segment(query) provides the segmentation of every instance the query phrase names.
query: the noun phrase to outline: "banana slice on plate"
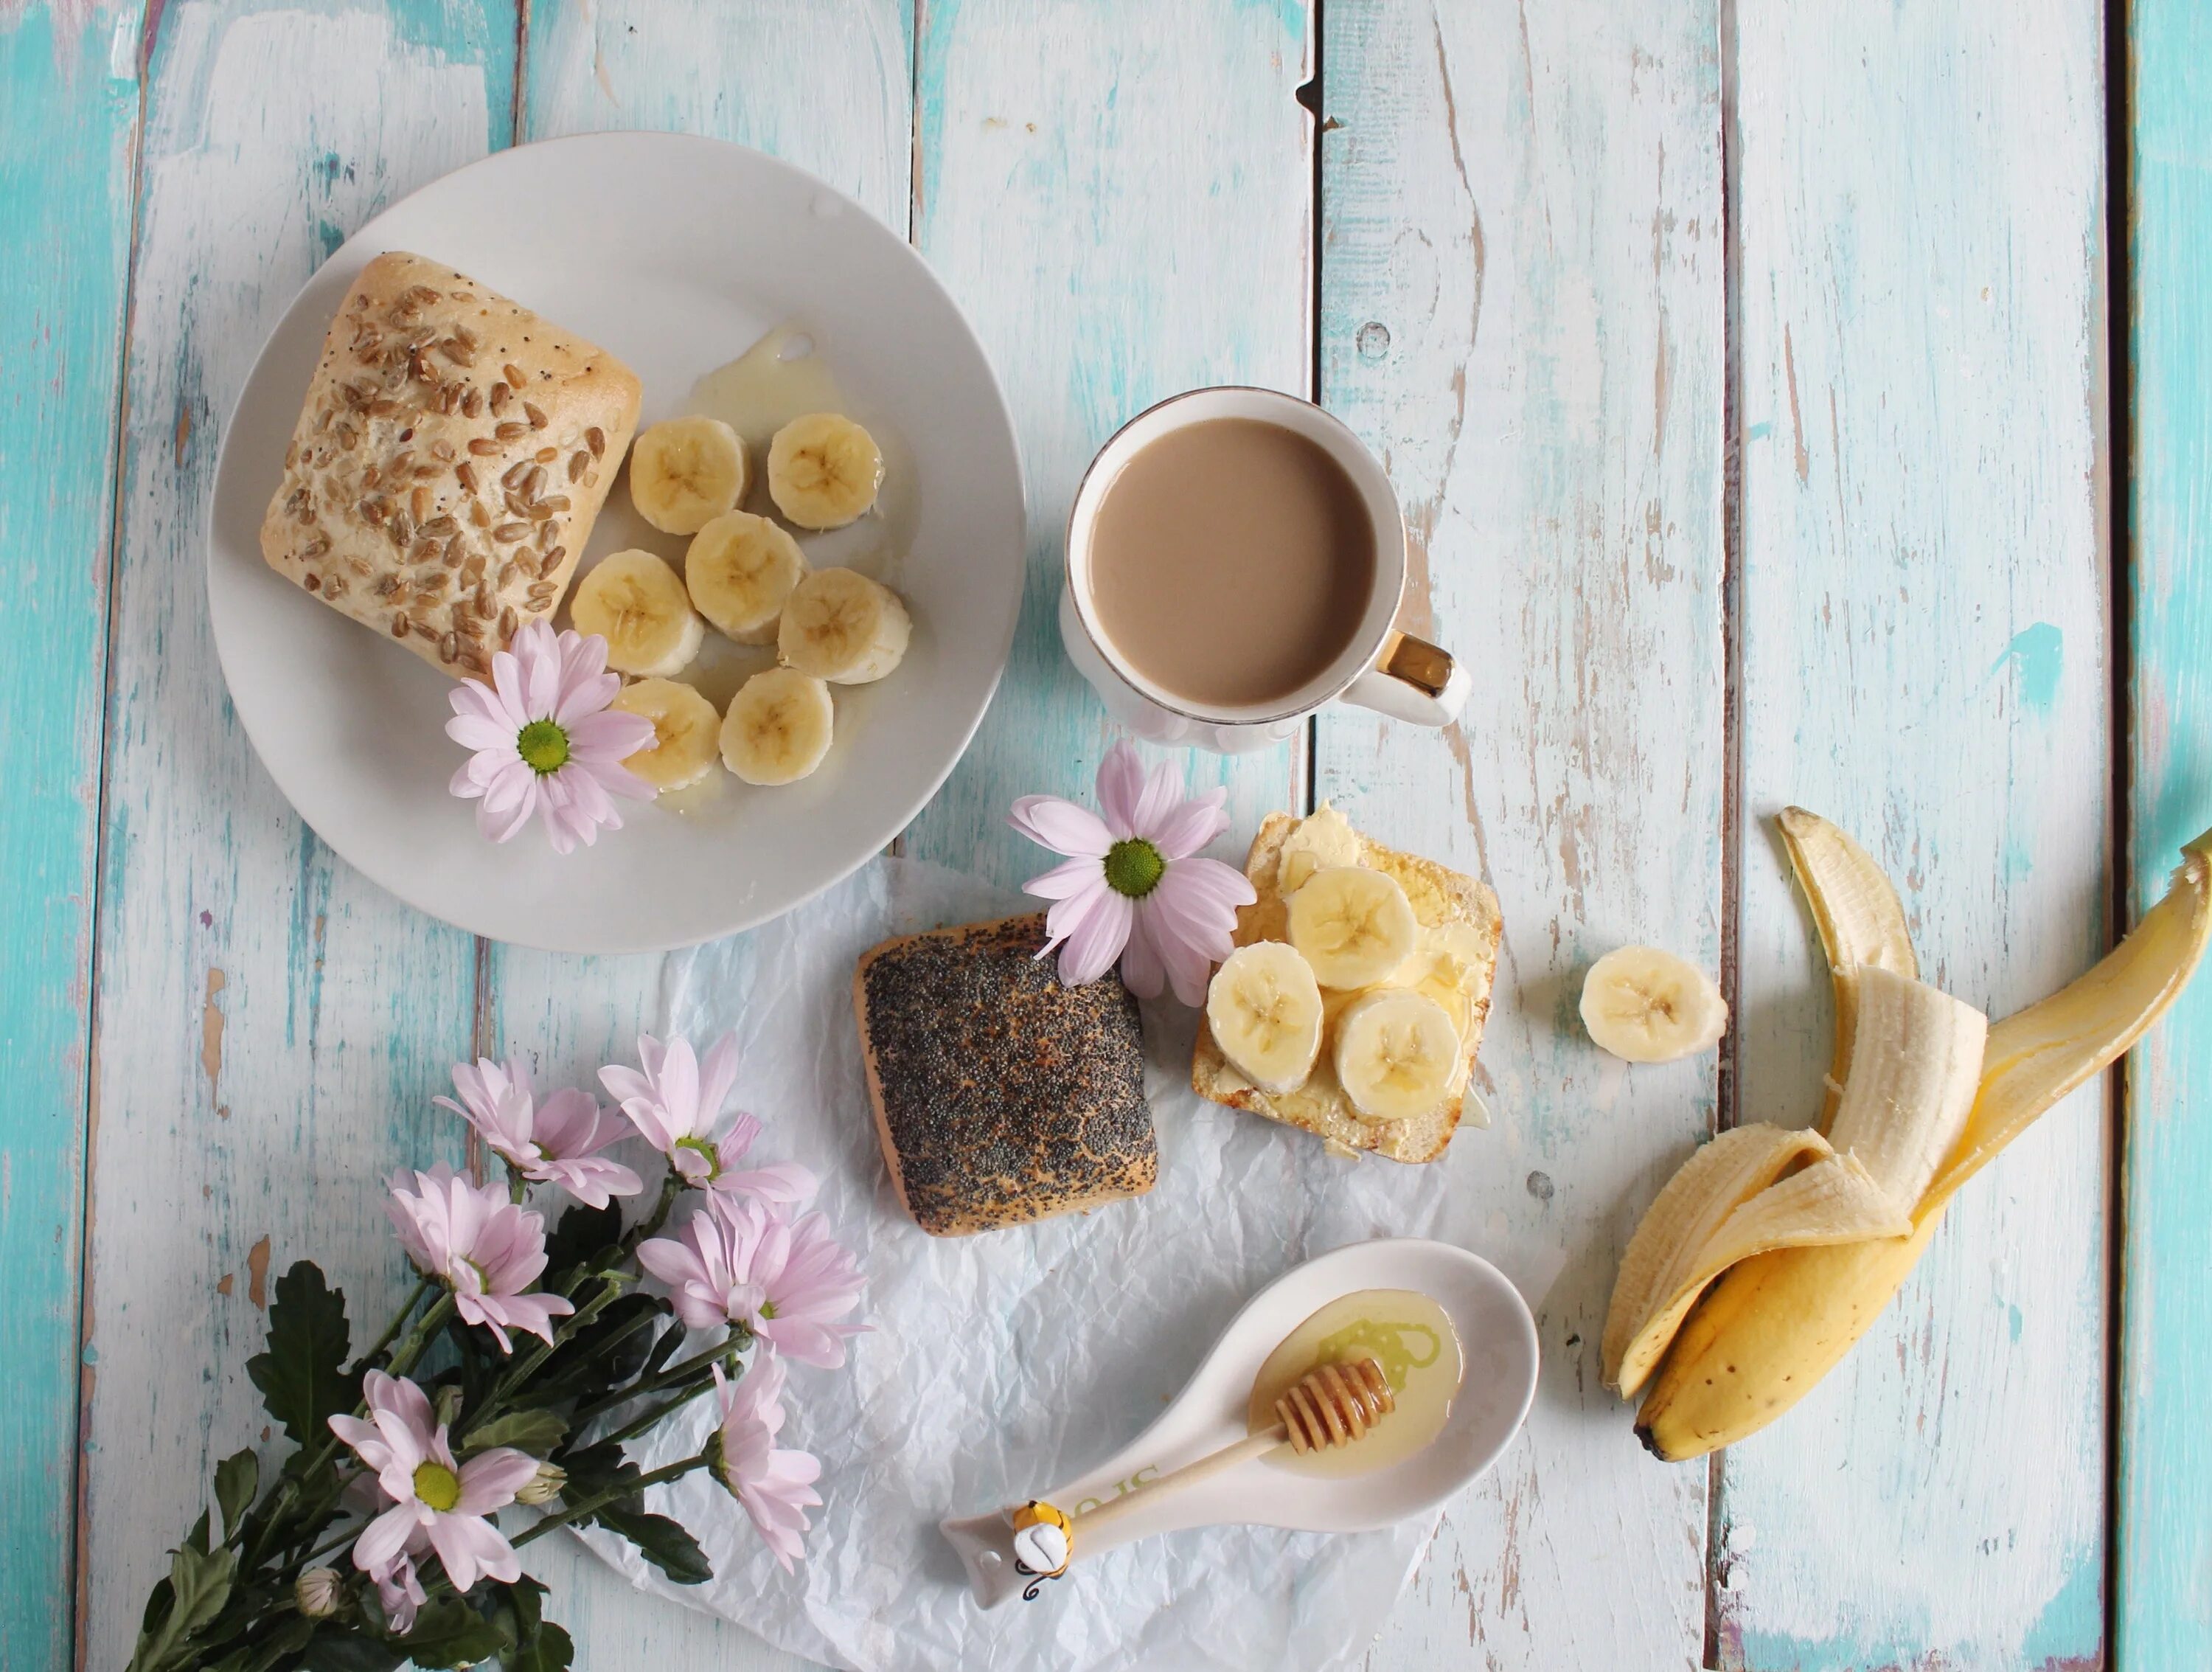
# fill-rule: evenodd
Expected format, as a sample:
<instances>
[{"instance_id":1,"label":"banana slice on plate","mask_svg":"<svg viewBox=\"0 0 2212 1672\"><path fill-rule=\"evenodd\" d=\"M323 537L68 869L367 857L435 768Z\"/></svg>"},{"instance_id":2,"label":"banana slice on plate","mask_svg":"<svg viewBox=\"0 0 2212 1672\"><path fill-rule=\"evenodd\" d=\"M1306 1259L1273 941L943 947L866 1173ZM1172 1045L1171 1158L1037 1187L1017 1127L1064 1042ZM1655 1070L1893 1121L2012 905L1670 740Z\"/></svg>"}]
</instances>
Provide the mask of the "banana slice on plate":
<instances>
[{"instance_id":1,"label":"banana slice on plate","mask_svg":"<svg viewBox=\"0 0 2212 1672\"><path fill-rule=\"evenodd\" d=\"M1206 1016L1214 1040L1229 1062L1265 1092L1286 1094L1305 1083L1317 1056L1322 1032L1323 1003L1311 968L1295 949L1279 942L1261 941L1235 950L1214 974L1206 997Z\"/></svg>"},{"instance_id":2,"label":"banana slice on plate","mask_svg":"<svg viewBox=\"0 0 2212 1672\"><path fill-rule=\"evenodd\" d=\"M625 686L614 698L611 708L648 719L654 727L654 743L624 759L623 765L659 792L683 788L701 781L716 764L721 718L710 702L691 685L664 678L650 678Z\"/></svg>"},{"instance_id":3,"label":"banana slice on plate","mask_svg":"<svg viewBox=\"0 0 2212 1672\"><path fill-rule=\"evenodd\" d=\"M641 516L661 532L687 535L697 533L708 522L734 508L744 496L749 477L748 460L738 433L726 423L703 416L685 416L656 423L637 437L631 448L629 477L632 502Z\"/></svg>"},{"instance_id":4,"label":"banana slice on plate","mask_svg":"<svg viewBox=\"0 0 2212 1672\"><path fill-rule=\"evenodd\" d=\"M684 579L693 606L723 635L740 644L763 645L775 642L787 599L811 568L793 537L771 520L740 511L729 511L708 521L693 538L685 557Z\"/></svg>"},{"instance_id":5,"label":"banana slice on plate","mask_svg":"<svg viewBox=\"0 0 2212 1672\"><path fill-rule=\"evenodd\" d=\"M783 516L799 527L819 531L845 526L868 511L874 504L884 471L881 449L865 428L838 414L818 412L794 418L777 431L771 441L767 461L769 493Z\"/></svg>"},{"instance_id":6,"label":"banana slice on plate","mask_svg":"<svg viewBox=\"0 0 2212 1672\"><path fill-rule=\"evenodd\" d=\"M1314 872L1289 899L1287 916L1289 941L1310 963L1321 986L1346 990L1368 987L1389 978L1414 949L1419 927L1403 887L1389 875L1358 866L1326 866Z\"/></svg>"},{"instance_id":7,"label":"banana slice on plate","mask_svg":"<svg viewBox=\"0 0 2212 1672\"><path fill-rule=\"evenodd\" d=\"M579 584L570 604L572 624L580 634L603 635L608 645L607 666L618 672L646 678L666 677L682 670L696 655L703 639L703 626L693 611L683 581L665 561L651 552L634 549L611 553L590 570Z\"/></svg>"},{"instance_id":8,"label":"banana slice on plate","mask_svg":"<svg viewBox=\"0 0 2212 1672\"><path fill-rule=\"evenodd\" d=\"M1431 998L1410 989L1386 988L1364 994L1346 1008L1339 1022L1334 1055L1337 1077L1360 1117L1372 1121L1411 1119L1431 1114L1443 1103L1460 1067L1461 1037L1446 1011Z\"/></svg>"},{"instance_id":9,"label":"banana slice on plate","mask_svg":"<svg viewBox=\"0 0 2212 1672\"><path fill-rule=\"evenodd\" d=\"M814 772L826 755L833 738L835 709L825 682L789 668L774 668L752 676L733 696L721 726L720 747L724 763L738 778L755 785L771 786L792 783Z\"/></svg>"},{"instance_id":10,"label":"banana slice on plate","mask_svg":"<svg viewBox=\"0 0 2212 1672\"><path fill-rule=\"evenodd\" d=\"M911 620L896 593L849 568L828 568L809 574L798 583L785 602L776 641L781 661L803 673L836 684L865 684L884 678L898 665L908 644Z\"/></svg>"},{"instance_id":11,"label":"banana slice on plate","mask_svg":"<svg viewBox=\"0 0 2212 1672\"><path fill-rule=\"evenodd\" d=\"M1631 1062L1668 1062L1715 1046L1726 1029L1729 1012L1715 983L1700 969L1674 955L1650 946L1630 945L1604 954L1589 970L1581 996L1580 1012L1591 1040L1607 1052Z\"/></svg>"}]
</instances>

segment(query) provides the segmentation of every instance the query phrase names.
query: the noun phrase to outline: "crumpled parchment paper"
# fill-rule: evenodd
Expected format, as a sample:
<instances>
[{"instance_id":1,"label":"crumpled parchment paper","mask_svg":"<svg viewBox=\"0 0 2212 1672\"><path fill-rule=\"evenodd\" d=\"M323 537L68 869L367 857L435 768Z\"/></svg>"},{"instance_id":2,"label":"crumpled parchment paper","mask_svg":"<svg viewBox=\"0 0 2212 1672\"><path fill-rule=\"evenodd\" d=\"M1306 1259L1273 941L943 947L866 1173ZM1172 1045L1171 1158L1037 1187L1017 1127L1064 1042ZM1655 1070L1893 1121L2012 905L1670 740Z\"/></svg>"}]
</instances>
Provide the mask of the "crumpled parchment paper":
<instances>
[{"instance_id":1,"label":"crumpled parchment paper","mask_svg":"<svg viewBox=\"0 0 2212 1672\"><path fill-rule=\"evenodd\" d=\"M806 1560L781 1573L732 1499L703 1473L656 1489L653 1501L700 1538L715 1576L698 1588L672 1585L623 1542L594 1530L586 1542L641 1589L729 1618L784 1650L863 1672L1005 1669L1321 1669L1357 1660L1379 1627L1433 1533L1433 1516L1368 1535L1317 1535L1245 1527L1206 1529L1139 1542L1078 1565L1037 1599L981 1612L936 1523L1021 1500L1111 1455L1164 1409L1248 1296L1304 1259L1377 1235L1434 1235L1445 1218L1445 1169L1330 1158L1318 1140L1196 1098L1186 1079L1195 1015L1166 1001L1146 1008L1147 1086L1160 1144L1160 1183L1146 1198L969 1238L933 1239L905 1216L890 1184L867 1099L849 988L860 953L891 935L1014 914L1036 903L935 866L886 857L775 924L667 958L659 1024L700 1045L733 1028L744 1053L736 1102L765 1123L755 1156L801 1161L823 1178L818 1204L867 1274L860 1336L842 1371L792 1365L781 1444L816 1452L824 1467ZM703 1398L632 1453L648 1469L695 1452L714 1418Z\"/></svg>"}]
</instances>

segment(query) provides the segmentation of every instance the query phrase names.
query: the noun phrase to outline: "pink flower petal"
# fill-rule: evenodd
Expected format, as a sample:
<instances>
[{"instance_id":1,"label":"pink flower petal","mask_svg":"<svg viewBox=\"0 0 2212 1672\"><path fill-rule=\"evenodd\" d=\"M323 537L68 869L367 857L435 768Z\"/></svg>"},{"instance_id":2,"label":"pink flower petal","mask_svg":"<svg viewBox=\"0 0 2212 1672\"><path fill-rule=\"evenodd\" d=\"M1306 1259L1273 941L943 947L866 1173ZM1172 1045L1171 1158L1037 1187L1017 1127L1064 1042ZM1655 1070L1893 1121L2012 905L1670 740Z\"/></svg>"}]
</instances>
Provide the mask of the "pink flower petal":
<instances>
[{"instance_id":1,"label":"pink flower petal","mask_svg":"<svg viewBox=\"0 0 2212 1672\"><path fill-rule=\"evenodd\" d=\"M1139 906L1133 913L1130 933L1120 962L1121 981L1129 992L1141 998L1154 997L1163 989L1164 969L1159 952L1153 942L1151 927L1153 915Z\"/></svg>"},{"instance_id":2,"label":"pink flower petal","mask_svg":"<svg viewBox=\"0 0 2212 1672\"><path fill-rule=\"evenodd\" d=\"M465 1462L459 1471L460 1491L454 1513L467 1516L482 1516L513 1502L518 1491L537 1474L538 1460L518 1450L495 1446Z\"/></svg>"},{"instance_id":3,"label":"pink flower petal","mask_svg":"<svg viewBox=\"0 0 2212 1672\"><path fill-rule=\"evenodd\" d=\"M1145 776L1141 762L1133 746L1125 741L1117 743L1109 751L1097 773L1097 789L1100 812L1114 838L1126 838L1136 833L1133 821L1144 790Z\"/></svg>"},{"instance_id":4,"label":"pink flower petal","mask_svg":"<svg viewBox=\"0 0 2212 1672\"><path fill-rule=\"evenodd\" d=\"M1085 909L1069 926L1059 964L1060 978L1066 985L1080 985L1099 977L1114 966L1127 943L1132 922L1131 902L1111 890L1104 888L1085 898ZM1056 914L1078 903L1065 901L1053 909Z\"/></svg>"},{"instance_id":5,"label":"pink flower petal","mask_svg":"<svg viewBox=\"0 0 2212 1672\"><path fill-rule=\"evenodd\" d=\"M1152 841L1161 824L1183 803L1183 775L1179 769L1164 763L1153 768L1146 776L1140 793L1130 815L1131 834Z\"/></svg>"},{"instance_id":6,"label":"pink flower petal","mask_svg":"<svg viewBox=\"0 0 2212 1672\"><path fill-rule=\"evenodd\" d=\"M617 763L653 744L656 734L653 722L643 716L611 709L588 714L567 724L573 758Z\"/></svg>"},{"instance_id":7,"label":"pink flower petal","mask_svg":"<svg viewBox=\"0 0 2212 1672\"><path fill-rule=\"evenodd\" d=\"M1166 860L1171 862L1188 858L1229 827L1230 819L1224 808L1226 787L1218 788L1167 810L1146 833Z\"/></svg>"},{"instance_id":8,"label":"pink flower petal","mask_svg":"<svg viewBox=\"0 0 2212 1672\"><path fill-rule=\"evenodd\" d=\"M1100 860L1095 857L1076 857L1023 884L1023 891L1035 897L1054 900L1069 898L1100 884L1103 875Z\"/></svg>"},{"instance_id":9,"label":"pink flower petal","mask_svg":"<svg viewBox=\"0 0 2212 1672\"><path fill-rule=\"evenodd\" d=\"M481 716L462 715L448 720L444 728L447 735L455 742L473 751L488 751L513 748L517 733L499 721Z\"/></svg>"},{"instance_id":10,"label":"pink flower petal","mask_svg":"<svg viewBox=\"0 0 2212 1672\"><path fill-rule=\"evenodd\" d=\"M419 1523L415 1505L410 1502L394 1505L369 1523L355 1542L352 1553L356 1567L367 1573L387 1567L401 1555Z\"/></svg>"},{"instance_id":11,"label":"pink flower petal","mask_svg":"<svg viewBox=\"0 0 2212 1672\"><path fill-rule=\"evenodd\" d=\"M1115 837L1105 824L1088 810L1060 798L1039 795L1021 798L1014 803L1009 820L1015 829L1032 841L1063 855L1103 858Z\"/></svg>"}]
</instances>

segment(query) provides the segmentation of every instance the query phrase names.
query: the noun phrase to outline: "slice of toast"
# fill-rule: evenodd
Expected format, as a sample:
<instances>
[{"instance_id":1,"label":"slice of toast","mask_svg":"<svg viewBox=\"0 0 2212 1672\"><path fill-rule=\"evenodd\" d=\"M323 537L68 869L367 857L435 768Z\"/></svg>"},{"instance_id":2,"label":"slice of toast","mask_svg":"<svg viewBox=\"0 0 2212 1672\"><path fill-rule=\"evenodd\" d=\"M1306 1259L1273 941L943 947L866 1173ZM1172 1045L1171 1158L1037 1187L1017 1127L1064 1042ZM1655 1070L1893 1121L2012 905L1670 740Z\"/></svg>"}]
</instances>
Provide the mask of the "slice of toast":
<instances>
[{"instance_id":1,"label":"slice of toast","mask_svg":"<svg viewBox=\"0 0 2212 1672\"><path fill-rule=\"evenodd\" d=\"M1192 1086L1203 1097L1297 1127L1353 1150L1370 1150L1395 1161L1421 1164L1443 1155L1460 1120L1462 1097L1479 1049L1490 1002L1502 922L1495 894L1486 884L1424 858L1403 853L1359 836L1358 862L1392 876L1402 885L1425 932L1455 923L1474 930L1480 951L1468 969L1463 993L1468 1025L1462 1031L1464 1064L1444 1099L1430 1113L1407 1120L1373 1122L1359 1117L1337 1081L1331 1063L1334 1021L1352 995L1323 992L1328 1019L1320 1057L1309 1080L1292 1092L1270 1094L1256 1088L1224 1058L1201 1013L1192 1064ZM1250 848L1244 869L1259 897L1239 912L1235 944L1287 939L1287 908L1279 879L1284 846L1303 821L1290 813L1276 813L1265 819Z\"/></svg>"}]
</instances>

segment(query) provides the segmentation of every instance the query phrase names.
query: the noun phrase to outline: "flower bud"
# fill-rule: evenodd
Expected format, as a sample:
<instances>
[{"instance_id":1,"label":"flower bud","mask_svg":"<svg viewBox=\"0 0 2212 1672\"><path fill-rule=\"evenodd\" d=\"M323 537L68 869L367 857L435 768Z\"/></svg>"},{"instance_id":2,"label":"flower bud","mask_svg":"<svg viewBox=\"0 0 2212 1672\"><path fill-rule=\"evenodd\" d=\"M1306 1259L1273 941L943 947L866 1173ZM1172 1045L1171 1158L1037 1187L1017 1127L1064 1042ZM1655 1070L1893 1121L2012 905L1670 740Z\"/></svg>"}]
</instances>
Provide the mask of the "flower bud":
<instances>
[{"instance_id":1,"label":"flower bud","mask_svg":"<svg viewBox=\"0 0 2212 1672\"><path fill-rule=\"evenodd\" d=\"M295 1584L295 1600L301 1616L309 1619L329 1618L337 1613L343 1596L341 1577L333 1570L326 1566L309 1569L300 1574Z\"/></svg>"},{"instance_id":2,"label":"flower bud","mask_svg":"<svg viewBox=\"0 0 2212 1672\"><path fill-rule=\"evenodd\" d=\"M460 1413L464 1398L459 1385L448 1384L436 1390L434 1408L436 1423L442 1427L450 1427Z\"/></svg>"},{"instance_id":3,"label":"flower bud","mask_svg":"<svg viewBox=\"0 0 2212 1672\"><path fill-rule=\"evenodd\" d=\"M561 1495L567 1483L566 1472L557 1466L541 1461L533 1477L516 1492L516 1501L525 1505L538 1506L550 1503Z\"/></svg>"}]
</instances>

